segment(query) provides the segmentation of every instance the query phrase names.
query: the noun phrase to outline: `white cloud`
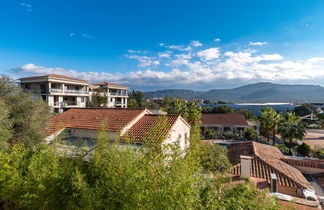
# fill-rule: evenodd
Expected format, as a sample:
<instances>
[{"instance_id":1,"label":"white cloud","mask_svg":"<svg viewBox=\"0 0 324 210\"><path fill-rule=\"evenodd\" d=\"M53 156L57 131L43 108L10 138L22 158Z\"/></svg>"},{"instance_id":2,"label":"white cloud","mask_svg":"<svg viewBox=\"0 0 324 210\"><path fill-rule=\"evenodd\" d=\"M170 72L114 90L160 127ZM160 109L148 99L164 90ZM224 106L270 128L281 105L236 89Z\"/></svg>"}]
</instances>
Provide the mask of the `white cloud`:
<instances>
[{"instance_id":1,"label":"white cloud","mask_svg":"<svg viewBox=\"0 0 324 210\"><path fill-rule=\"evenodd\" d=\"M73 33L72 31L70 34L71 37L75 35L74 31Z\"/></svg>"},{"instance_id":2,"label":"white cloud","mask_svg":"<svg viewBox=\"0 0 324 210\"><path fill-rule=\"evenodd\" d=\"M32 5L27 3L20 3L20 6L24 8L26 8L24 9L28 12L32 12Z\"/></svg>"},{"instance_id":3,"label":"white cloud","mask_svg":"<svg viewBox=\"0 0 324 210\"><path fill-rule=\"evenodd\" d=\"M192 41L191 44L192 46L197 47L203 46L202 45L202 43L198 41Z\"/></svg>"},{"instance_id":4,"label":"white cloud","mask_svg":"<svg viewBox=\"0 0 324 210\"><path fill-rule=\"evenodd\" d=\"M249 42L249 45L256 46L260 46L265 45L268 43L266 42Z\"/></svg>"},{"instance_id":5,"label":"white cloud","mask_svg":"<svg viewBox=\"0 0 324 210\"><path fill-rule=\"evenodd\" d=\"M170 58L171 56L171 52L160 52L159 54L158 52L158 56L161 58Z\"/></svg>"},{"instance_id":6,"label":"white cloud","mask_svg":"<svg viewBox=\"0 0 324 210\"><path fill-rule=\"evenodd\" d=\"M216 42L220 42L222 40L219 38L215 38L214 41Z\"/></svg>"},{"instance_id":7,"label":"white cloud","mask_svg":"<svg viewBox=\"0 0 324 210\"><path fill-rule=\"evenodd\" d=\"M161 63L157 60L155 60L155 58L150 57L146 56L134 55L126 55L127 58L128 56L128 58L137 60L139 63L138 67L145 67L154 65L158 65Z\"/></svg>"},{"instance_id":8,"label":"white cloud","mask_svg":"<svg viewBox=\"0 0 324 210\"><path fill-rule=\"evenodd\" d=\"M193 48L189 46L179 45L165 45L166 47L173 50L184 51L191 51L192 49Z\"/></svg>"},{"instance_id":9,"label":"white cloud","mask_svg":"<svg viewBox=\"0 0 324 210\"><path fill-rule=\"evenodd\" d=\"M94 37L90 34L85 33L81 35L83 36L82 37L90 39Z\"/></svg>"},{"instance_id":10,"label":"white cloud","mask_svg":"<svg viewBox=\"0 0 324 210\"><path fill-rule=\"evenodd\" d=\"M208 48L210 49L206 49L198 52L197 55L199 57L203 58L205 60L212 60L218 58L220 55L220 49L218 48Z\"/></svg>"},{"instance_id":11,"label":"white cloud","mask_svg":"<svg viewBox=\"0 0 324 210\"><path fill-rule=\"evenodd\" d=\"M141 50L130 50L126 56L127 58L136 60L138 63L138 67L134 66L134 70L127 73L84 72L66 69L41 66L30 63L17 68L13 69L15 75L24 76L47 74L60 74L87 80L94 82L103 81L109 81L140 88L157 87L166 88L171 87L201 87L209 89L213 88L215 84L220 84L233 83L238 84L243 81L243 83L264 81L288 83L291 82L305 82L315 80L324 79L324 57L314 57L303 59L292 59L281 55L277 53L264 53L254 50L238 50L224 51L220 48L214 48L212 47L201 50L194 48L190 51L181 51L167 47L168 50L156 52ZM185 48L189 46L180 45Z\"/></svg>"},{"instance_id":12,"label":"white cloud","mask_svg":"<svg viewBox=\"0 0 324 210\"><path fill-rule=\"evenodd\" d=\"M312 63L316 63L324 61L324 57L314 57L309 59L308 58L308 62Z\"/></svg>"}]
</instances>

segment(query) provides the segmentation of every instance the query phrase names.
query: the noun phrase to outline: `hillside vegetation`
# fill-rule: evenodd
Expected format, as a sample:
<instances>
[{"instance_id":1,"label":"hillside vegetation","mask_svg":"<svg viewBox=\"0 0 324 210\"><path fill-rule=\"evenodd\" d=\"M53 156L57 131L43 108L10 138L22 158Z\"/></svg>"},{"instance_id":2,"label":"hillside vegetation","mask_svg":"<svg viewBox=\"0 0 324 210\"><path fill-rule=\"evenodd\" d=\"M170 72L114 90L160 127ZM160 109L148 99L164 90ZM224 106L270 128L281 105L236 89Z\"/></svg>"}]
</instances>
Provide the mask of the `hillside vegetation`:
<instances>
[{"instance_id":1,"label":"hillside vegetation","mask_svg":"<svg viewBox=\"0 0 324 210\"><path fill-rule=\"evenodd\" d=\"M150 98L154 98L169 97L173 98L194 99L203 99L213 101L215 102L220 101L228 101L236 103L249 102L296 102L301 103L320 102L324 102L324 87L317 85L288 85L276 84L263 82L261 83L252 84L230 89L214 89L207 91L196 91L180 89L172 89L160 90L149 92L144 93L145 97Z\"/></svg>"}]
</instances>

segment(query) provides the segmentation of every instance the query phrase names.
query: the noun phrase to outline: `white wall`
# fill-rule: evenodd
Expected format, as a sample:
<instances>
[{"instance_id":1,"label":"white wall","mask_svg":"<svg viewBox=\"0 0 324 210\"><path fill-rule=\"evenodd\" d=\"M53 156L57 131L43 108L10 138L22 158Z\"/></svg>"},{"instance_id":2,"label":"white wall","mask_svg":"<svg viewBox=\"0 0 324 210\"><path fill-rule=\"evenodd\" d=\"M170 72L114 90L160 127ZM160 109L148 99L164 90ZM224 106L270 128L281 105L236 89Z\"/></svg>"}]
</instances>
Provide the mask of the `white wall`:
<instances>
[{"instance_id":1,"label":"white wall","mask_svg":"<svg viewBox=\"0 0 324 210\"><path fill-rule=\"evenodd\" d=\"M71 129L71 135L76 137L87 138L97 138L98 136L98 132L100 131L96 130L80 129ZM117 133L111 132L107 132L108 134L108 138L111 140L116 140L117 138Z\"/></svg>"},{"instance_id":2,"label":"white wall","mask_svg":"<svg viewBox=\"0 0 324 210\"><path fill-rule=\"evenodd\" d=\"M184 150L190 145L189 138L190 140L190 126L186 123L184 121L181 117L179 117L171 129L171 130L168 137L163 143L163 145L171 144L176 142L179 140L181 150L185 151ZM187 133L187 140L185 137Z\"/></svg>"}]
</instances>

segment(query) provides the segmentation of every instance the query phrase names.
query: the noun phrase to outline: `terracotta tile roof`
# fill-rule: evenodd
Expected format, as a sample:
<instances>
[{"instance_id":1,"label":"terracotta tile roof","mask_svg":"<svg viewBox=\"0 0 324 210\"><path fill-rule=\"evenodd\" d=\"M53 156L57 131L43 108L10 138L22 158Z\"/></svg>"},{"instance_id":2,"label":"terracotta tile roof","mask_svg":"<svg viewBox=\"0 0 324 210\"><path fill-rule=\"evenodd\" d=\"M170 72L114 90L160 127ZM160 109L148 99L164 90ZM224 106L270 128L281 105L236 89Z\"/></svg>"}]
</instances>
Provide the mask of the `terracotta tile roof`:
<instances>
[{"instance_id":1,"label":"terracotta tile roof","mask_svg":"<svg viewBox=\"0 0 324 210\"><path fill-rule=\"evenodd\" d=\"M129 88L128 87L121 85L113 83L107 82L100 82L102 83L97 83L94 85L105 85L109 86L109 85L121 87L125 88Z\"/></svg>"},{"instance_id":2,"label":"terracotta tile roof","mask_svg":"<svg viewBox=\"0 0 324 210\"><path fill-rule=\"evenodd\" d=\"M123 140L128 140L132 142L136 142L140 143L144 140L145 140L149 141L154 139L154 141L164 141L172 127L176 121L180 116L178 115L164 115L146 114L134 125L131 127L129 131L124 134L125 135L120 138ZM158 142L156 143L160 143L162 142Z\"/></svg>"},{"instance_id":3,"label":"terracotta tile roof","mask_svg":"<svg viewBox=\"0 0 324 210\"><path fill-rule=\"evenodd\" d=\"M247 120L243 114L217 114L207 113L203 113L201 117L202 125L222 125L233 126L235 125L248 126Z\"/></svg>"},{"instance_id":4,"label":"terracotta tile roof","mask_svg":"<svg viewBox=\"0 0 324 210\"><path fill-rule=\"evenodd\" d=\"M50 74L46 75L43 75L35 76L20 78L20 80L23 79L37 78L46 77L51 77L65 79L75 80L84 82L88 82L85 80L83 80L79 79L66 76L62 75Z\"/></svg>"},{"instance_id":5,"label":"terracotta tile roof","mask_svg":"<svg viewBox=\"0 0 324 210\"><path fill-rule=\"evenodd\" d=\"M313 168L323 169L324 171L324 160L314 159L298 159L292 158L288 156L284 156L286 157L281 160L283 161L289 164L289 165L296 166L306 167Z\"/></svg>"},{"instance_id":6,"label":"terracotta tile roof","mask_svg":"<svg viewBox=\"0 0 324 210\"><path fill-rule=\"evenodd\" d=\"M272 146L259 143L255 142L242 142L228 145L229 152L228 155L230 160L234 166L232 173L239 175L240 173L240 155L245 155L252 156L251 176L259 178L267 179L268 183L270 183L270 173L274 173L277 175L278 179L280 185L299 188L303 188L314 189L305 178L299 170L291 166L282 160L284 156L277 147Z\"/></svg>"},{"instance_id":7,"label":"terracotta tile roof","mask_svg":"<svg viewBox=\"0 0 324 210\"><path fill-rule=\"evenodd\" d=\"M53 117L49 120L49 124L45 130L46 135L48 136L63 128L77 128L82 129L97 130L103 127L103 122L106 127L107 131L113 132L117 132L124 128L128 124L138 116L142 113L147 111L144 109L121 109L99 108L81 108L79 109L71 109L63 113Z\"/></svg>"}]
</instances>

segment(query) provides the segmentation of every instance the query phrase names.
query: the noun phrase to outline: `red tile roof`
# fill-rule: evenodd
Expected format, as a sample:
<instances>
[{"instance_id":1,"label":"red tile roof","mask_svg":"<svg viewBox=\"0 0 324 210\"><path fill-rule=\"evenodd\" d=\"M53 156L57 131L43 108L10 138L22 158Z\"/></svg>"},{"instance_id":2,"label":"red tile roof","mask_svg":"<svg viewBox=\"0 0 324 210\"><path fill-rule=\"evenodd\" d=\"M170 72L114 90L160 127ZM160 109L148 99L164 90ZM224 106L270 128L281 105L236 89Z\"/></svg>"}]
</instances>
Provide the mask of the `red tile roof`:
<instances>
[{"instance_id":1,"label":"red tile roof","mask_svg":"<svg viewBox=\"0 0 324 210\"><path fill-rule=\"evenodd\" d=\"M121 85L113 83L107 82L99 82L101 83L96 83L96 85L111 85L125 88L129 88L128 87Z\"/></svg>"},{"instance_id":2,"label":"red tile roof","mask_svg":"<svg viewBox=\"0 0 324 210\"><path fill-rule=\"evenodd\" d=\"M43 75L35 76L20 78L20 80L23 79L37 78L44 77L51 77L65 79L75 80L85 82L86 82L88 81L79 79L66 76L62 75L50 74L46 75Z\"/></svg>"},{"instance_id":3,"label":"red tile roof","mask_svg":"<svg viewBox=\"0 0 324 210\"><path fill-rule=\"evenodd\" d=\"M163 115L147 114L141 118L136 124L132 126L128 132L120 139L124 140L128 140L132 142L141 142L146 141L144 140L150 141L154 139L154 141L164 141L172 127L176 121L180 116L178 115ZM158 142L156 143L160 143L162 142Z\"/></svg>"},{"instance_id":4,"label":"red tile roof","mask_svg":"<svg viewBox=\"0 0 324 210\"><path fill-rule=\"evenodd\" d=\"M267 179L268 183L270 183L270 174L275 173L278 178L279 184L284 186L313 189L313 188L305 178L299 170L291 166L282 160L284 156L277 147L272 146L259 143L255 142L242 142L228 145L228 149L229 151L228 155L230 160L234 166L232 172L237 175L240 175L240 155L245 155L252 156L251 176L259 178Z\"/></svg>"},{"instance_id":5,"label":"red tile roof","mask_svg":"<svg viewBox=\"0 0 324 210\"><path fill-rule=\"evenodd\" d=\"M49 120L49 124L45 130L46 135L48 136L63 128L74 128L94 130L99 130L103 125L106 126L107 131L113 132L117 132L121 130L133 120L142 113L147 111L144 109L121 109L99 108L81 108L79 109L71 109L63 113L53 117Z\"/></svg>"},{"instance_id":6,"label":"red tile roof","mask_svg":"<svg viewBox=\"0 0 324 210\"><path fill-rule=\"evenodd\" d=\"M316 159L298 159L292 158L288 156L282 159L282 160L290 165L295 166L307 167L312 168L323 169L324 171L324 160Z\"/></svg>"},{"instance_id":7,"label":"red tile roof","mask_svg":"<svg viewBox=\"0 0 324 210\"><path fill-rule=\"evenodd\" d=\"M243 114L217 114L207 113L203 113L201 117L202 125L217 125L232 126L239 125L244 126L248 126L247 120Z\"/></svg>"}]
</instances>

